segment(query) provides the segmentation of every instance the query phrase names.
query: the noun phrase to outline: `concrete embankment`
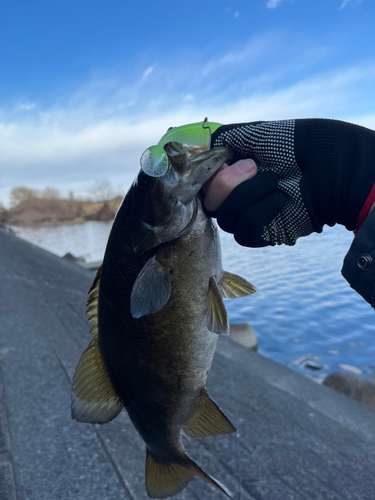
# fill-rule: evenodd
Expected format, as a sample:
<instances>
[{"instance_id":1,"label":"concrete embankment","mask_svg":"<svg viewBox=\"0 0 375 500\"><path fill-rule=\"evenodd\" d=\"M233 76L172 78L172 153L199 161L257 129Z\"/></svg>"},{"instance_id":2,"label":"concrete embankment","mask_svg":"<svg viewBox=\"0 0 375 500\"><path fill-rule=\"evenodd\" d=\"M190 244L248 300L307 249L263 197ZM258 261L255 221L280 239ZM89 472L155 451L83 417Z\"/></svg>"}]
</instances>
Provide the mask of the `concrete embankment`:
<instances>
[{"instance_id":1,"label":"concrete embankment","mask_svg":"<svg viewBox=\"0 0 375 500\"><path fill-rule=\"evenodd\" d=\"M0 394L0 499L21 500L119 500L123 499L144 500L148 498L144 489L145 447L124 411L112 422L103 426L80 424L70 419L70 386L76 363L91 338L85 316L86 295L94 273L20 240L4 231L0 231L0 341L3 390ZM186 440L187 451L200 465L230 488L237 500L370 500L374 498L375 442L375 413L327 387L319 385L225 338L221 338L209 378L208 390L238 428L238 434L201 440ZM221 495L201 481L195 480L177 498L185 500L216 499Z\"/></svg>"}]
</instances>

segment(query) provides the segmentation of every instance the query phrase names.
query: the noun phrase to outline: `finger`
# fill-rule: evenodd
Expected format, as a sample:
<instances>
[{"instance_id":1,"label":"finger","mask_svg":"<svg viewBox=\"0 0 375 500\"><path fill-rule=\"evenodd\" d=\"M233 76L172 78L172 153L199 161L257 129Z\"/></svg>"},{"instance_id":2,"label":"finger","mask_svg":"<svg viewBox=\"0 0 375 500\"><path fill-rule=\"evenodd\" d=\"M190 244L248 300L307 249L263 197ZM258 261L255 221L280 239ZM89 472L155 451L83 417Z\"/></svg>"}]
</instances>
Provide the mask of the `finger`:
<instances>
[{"instance_id":1,"label":"finger","mask_svg":"<svg viewBox=\"0 0 375 500\"><path fill-rule=\"evenodd\" d=\"M250 247L261 247L271 245L262 236L264 232L264 228L271 223L280 212L286 200L285 195L279 191L275 191L269 197L265 198L245 211L239 220L234 232L235 239L240 245Z\"/></svg>"},{"instance_id":2,"label":"finger","mask_svg":"<svg viewBox=\"0 0 375 500\"><path fill-rule=\"evenodd\" d=\"M217 218L219 226L225 231L233 233L238 222L244 212L252 205L256 204L261 200L267 197L276 190L278 180L277 175L270 171L260 172L254 177L238 185L230 194L224 202L221 207L215 215Z\"/></svg>"},{"instance_id":3,"label":"finger","mask_svg":"<svg viewBox=\"0 0 375 500\"><path fill-rule=\"evenodd\" d=\"M202 185L201 192L202 192L205 197L207 193L209 189L209 188L215 177L220 171L226 168L228 168L228 164L224 162L211 178L207 180L203 186Z\"/></svg>"},{"instance_id":4,"label":"finger","mask_svg":"<svg viewBox=\"0 0 375 500\"><path fill-rule=\"evenodd\" d=\"M250 159L244 159L246 160L241 160L219 171L212 180L208 188L204 201L205 208L209 211L213 211L217 210L235 187L247 180L255 176L257 172L257 167L254 161Z\"/></svg>"}]
</instances>

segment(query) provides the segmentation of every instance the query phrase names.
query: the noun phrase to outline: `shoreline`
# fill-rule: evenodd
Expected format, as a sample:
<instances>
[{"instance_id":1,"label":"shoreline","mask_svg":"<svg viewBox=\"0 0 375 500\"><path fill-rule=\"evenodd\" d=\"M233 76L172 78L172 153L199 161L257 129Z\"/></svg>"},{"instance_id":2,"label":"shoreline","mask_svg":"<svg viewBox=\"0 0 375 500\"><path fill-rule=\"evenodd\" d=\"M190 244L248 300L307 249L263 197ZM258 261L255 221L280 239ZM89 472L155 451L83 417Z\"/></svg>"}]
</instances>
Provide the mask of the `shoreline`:
<instances>
[{"instance_id":1,"label":"shoreline","mask_svg":"<svg viewBox=\"0 0 375 500\"><path fill-rule=\"evenodd\" d=\"M33 198L24 201L9 210L5 210L0 213L0 224L11 226L33 227L36 225L53 225L57 223L68 224L74 224L81 223L92 220L97 221L108 221L114 218L121 203L123 198L122 196L118 196L112 199L96 202L75 200Z\"/></svg>"},{"instance_id":2,"label":"shoreline","mask_svg":"<svg viewBox=\"0 0 375 500\"><path fill-rule=\"evenodd\" d=\"M83 224L90 221L97 222L109 222L114 219L105 220L85 219L80 217L72 220L64 220L58 221L54 220L37 222L19 224L15 224L3 223L2 226L9 229L13 230L13 228L25 228L29 229L36 228L36 229L46 227L57 227L67 225L78 225Z\"/></svg>"}]
</instances>

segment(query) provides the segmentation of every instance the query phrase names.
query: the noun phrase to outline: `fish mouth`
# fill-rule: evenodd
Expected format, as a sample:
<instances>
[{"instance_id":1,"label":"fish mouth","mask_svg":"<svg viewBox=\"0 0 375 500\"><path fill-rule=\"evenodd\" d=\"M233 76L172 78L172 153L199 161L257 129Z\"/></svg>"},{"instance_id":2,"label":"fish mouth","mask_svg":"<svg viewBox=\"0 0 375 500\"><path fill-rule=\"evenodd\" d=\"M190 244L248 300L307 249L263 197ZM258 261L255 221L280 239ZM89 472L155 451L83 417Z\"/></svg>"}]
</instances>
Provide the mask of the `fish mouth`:
<instances>
[{"instance_id":1,"label":"fish mouth","mask_svg":"<svg viewBox=\"0 0 375 500\"><path fill-rule=\"evenodd\" d=\"M219 147L201 153L190 161L190 170L185 180L182 188L177 195L178 198L181 203L185 204L194 199L207 181L212 177L213 177L223 164L231 159L234 153L232 149L227 147Z\"/></svg>"}]
</instances>

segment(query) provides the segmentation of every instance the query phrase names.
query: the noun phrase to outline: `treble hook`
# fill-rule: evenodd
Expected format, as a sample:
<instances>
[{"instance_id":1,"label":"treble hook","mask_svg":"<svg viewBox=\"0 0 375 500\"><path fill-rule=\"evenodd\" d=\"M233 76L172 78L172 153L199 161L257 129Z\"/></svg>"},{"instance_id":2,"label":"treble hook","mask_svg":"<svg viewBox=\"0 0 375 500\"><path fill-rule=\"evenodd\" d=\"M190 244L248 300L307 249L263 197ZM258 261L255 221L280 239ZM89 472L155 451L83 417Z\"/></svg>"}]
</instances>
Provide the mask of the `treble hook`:
<instances>
[{"instance_id":1,"label":"treble hook","mask_svg":"<svg viewBox=\"0 0 375 500\"><path fill-rule=\"evenodd\" d=\"M211 148L211 130L210 126L205 126L208 120L208 119L206 116L202 124L202 128L204 129L208 129L209 131L209 148Z\"/></svg>"}]
</instances>

